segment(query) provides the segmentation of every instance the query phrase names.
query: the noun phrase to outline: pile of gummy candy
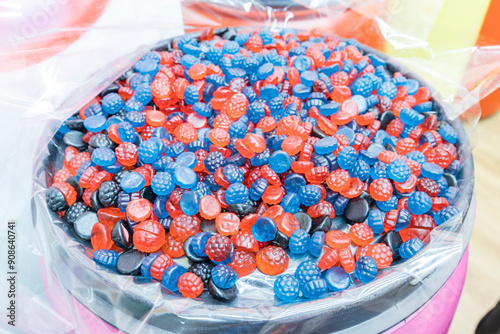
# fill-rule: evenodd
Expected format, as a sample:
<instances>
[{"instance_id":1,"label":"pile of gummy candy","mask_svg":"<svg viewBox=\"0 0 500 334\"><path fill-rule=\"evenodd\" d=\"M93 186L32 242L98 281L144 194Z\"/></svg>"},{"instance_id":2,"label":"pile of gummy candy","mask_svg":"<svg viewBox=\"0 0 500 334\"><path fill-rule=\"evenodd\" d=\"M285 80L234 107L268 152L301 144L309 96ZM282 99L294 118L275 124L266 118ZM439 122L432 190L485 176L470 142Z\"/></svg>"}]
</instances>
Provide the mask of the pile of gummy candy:
<instances>
[{"instance_id":1,"label":"pile of gummy candy","mask_svg":"<svg viewBox=\"0 0 500 334\"><path fill-rule=\"evenodd\" d=\"M460 166L457 148L458 134L436 110L429 89L397 72L392 73L382 57L363 51L355 40L342 41L335 35L322 35L316 31L275 33L265 30L242 30L220 36L207 29L197 38L186 35L164 50L148 52L114 83L65 122L57 134L66 146L63 167L54 174L53 183L46 193L47 206L61 214L80 238L91 241L94 261L126 275L140 275L160 281L169 290L194 299L206 289L216 300L229 301L237 296L237 279L258 270L267 275L280 275L274 282L275 296L281 300L290 301L298 297L317 298L330 291L341 291L353 285L371 282L382 269L413 256L423 248L431 230L461 213L454 205L459 194L456 176ZM308 259L299 264L294 275L286 274L290 257L309 254ZM173 260L184 256L190 261L188 270Z\"/></svg>"}]
</instances>

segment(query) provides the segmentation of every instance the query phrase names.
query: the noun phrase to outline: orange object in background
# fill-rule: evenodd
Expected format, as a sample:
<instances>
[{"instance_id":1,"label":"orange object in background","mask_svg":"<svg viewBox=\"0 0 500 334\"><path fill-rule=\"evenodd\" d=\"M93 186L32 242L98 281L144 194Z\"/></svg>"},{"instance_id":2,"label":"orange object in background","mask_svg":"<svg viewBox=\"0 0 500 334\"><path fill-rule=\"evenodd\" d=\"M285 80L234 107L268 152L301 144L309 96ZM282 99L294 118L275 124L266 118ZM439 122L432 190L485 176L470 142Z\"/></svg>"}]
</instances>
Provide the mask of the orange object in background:
<instances>
[{"instance_id":1,"label":"orange object in background","mask_svg":"<svg viewBox=\"0 0 500 334\"><path fill-rule=\"evenodd\" d=\"M55 55L65 49L83 35L98 19L108 4L109 0L81 0L79 1L24 1L22 5L7 2L4 6L0 6L0 14L2 18L0 22L0 29L3 33L0 39L0 71L10 71L39 63Z\"/></svg>"},{"instance_id":2,"label":"orange object in background","mask_svg":"<svg viewBox=\"0 0 500 334\"><path fill-rule=\"evenodd\" d=\"M320 27L322 33L333 33L346 38L355 38L362 43L380 50L384 49L384 39L373 17L383 16L383 7L379 4L358 6L355 10L349 9L344 5L334 4L312 9L300 5L292 1L267 1L269 7L274 9L272 13L252 5L250 8L243 8L243 5L232 6L216 3L191 0L184 0L182 4L183 18L187 32L203 30L208 27L216 28L233 27L251 27L292 28L310 31L313 27Z\"/></svg>"},{"instance_id":3,"label":"orange object in background","mask_svg":"<svg viewBox=\"0 0 500 334\"><path fill-rule=\"evenodd\" d=\"M500 16L500 1L491 0L489 7L480 32L480 37L478 38L477 45L479 46L498 45L500 41L500 25L498 20ZM495 113L500 110L500 87L480 101L481 111L481 118L487 117Z\"/></svg>"},{"instance_id":4,"label":"orange object in background","mask_svg":"<svg viewBox=\"0 0 500 334\"><path fill-rule=\"evenodd\" d=\"M319 28L322 33L334 33L345 38L354 38L364 44L384 52L386 43L378 24L374 18L379 17L384 18L391 13L390 2L371 2L351 5L352 7L332 2L325 1L321 6L310 8L303 6L298 1L282 0L276 0L260 1L263 5L257 8L252 1L248 7L245 2L224 2L185 0L182 3L183 18L187 31L199 31L209 27L213 28L236 27L267 27L272 29L291 28L308 31L314 28ZM476 43L477 46L500 45L500 26L497 21L500 16L500 0L491 0ZM500 110L500 89L498 89L481 100L482 117L486 117ZM474 86L468 88L473 90Z\"/></svg>"}]
</instances>

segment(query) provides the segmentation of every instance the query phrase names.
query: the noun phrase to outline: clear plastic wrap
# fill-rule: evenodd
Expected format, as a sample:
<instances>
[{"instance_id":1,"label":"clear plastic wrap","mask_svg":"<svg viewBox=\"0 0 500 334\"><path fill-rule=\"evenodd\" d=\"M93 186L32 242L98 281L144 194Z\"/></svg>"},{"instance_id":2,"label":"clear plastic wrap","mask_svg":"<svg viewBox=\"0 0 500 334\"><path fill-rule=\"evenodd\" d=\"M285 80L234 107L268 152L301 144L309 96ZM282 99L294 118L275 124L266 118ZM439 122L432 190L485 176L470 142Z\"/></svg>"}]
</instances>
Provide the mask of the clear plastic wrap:
<instances>
[{"instance_id":1,"label":"clear plastic wrap","mask_svg":"<svg viewBox=\"0 0 500 334\"><path fill-rule=\"evenodd\" d=\"M287 16L276 15L284 10L257 1L239 2L226 1L196 2L197 7L208 8L203 17L197 18L197 27L226 26L225 17L217 15L208 9L226 6L234 7L233 14L258 12L260 25L276 30L289 27L318 28L339 33L341 37L353 37L342 33L354 29L359 22L370 22L365 31L357 32L360 41L376 34L382 40L373 45L379 47L386 43L398 51L390 61L394 69L433 87L433 98L460 134L462 164L459 183L461 194L456 205L464 215L434 229L424 250L406 262L398 263L380 272L375 281L318 299L285 304L275 300L271 287L275 278L256 272L237 281L239 297L226 305L203 295L200 299L185 299L161 287L160 283L137 277L122 276L95 263L87 244L82 244L68 226L45 206L45 191L50 185L54 169L60 166L63 149L54 135L62 123L132 65L146 50L165 45L165 41L195 27L183 25L179 20L180 8L178 2L135 5L130 2L101 1L107 6L101 18L92 26L84 28L85 34L64 50L42 61L20 70L0 73L0 105L5 112L0 117L4 157L0 179L2 203L7 207L0 214L3 223L15 219L17 228L18 290L17 327L2 322L1 327L8 332L43 333L114 333L121 331L129 333L188 332L212 333L226 331L255 333L260 332L382 332L406 319L434 295L453 272L466 248L474 222L475 206L473 163L471 153L475 139L473 130L479 117L479 99L499 86L500 47L428 50L425 41L391 26L388 12L384 2L367 5L325 1L297 1L296 6L306 8L321 26L303 26L294 20L294 6L286 8ZM466 70L458 78L450 65L462 60L468 58ZM352 27L336 30L335 22L352 23ZM426 52L421 58L408 50L424 48ZM287 272L292 272L302 258L294 258ZM113 13L122 8L126 17L116 18ZM355 14L353 22L345 18L345 13ZM1 233L5 239L7 227L2 224ZM178 263L187 266L187 260L181 259ZM241 16L242 21L257 24ZM43 51L33 49L30 55ZM0 265L5 269L4 256Z\"/></svg>"}]
</instances>

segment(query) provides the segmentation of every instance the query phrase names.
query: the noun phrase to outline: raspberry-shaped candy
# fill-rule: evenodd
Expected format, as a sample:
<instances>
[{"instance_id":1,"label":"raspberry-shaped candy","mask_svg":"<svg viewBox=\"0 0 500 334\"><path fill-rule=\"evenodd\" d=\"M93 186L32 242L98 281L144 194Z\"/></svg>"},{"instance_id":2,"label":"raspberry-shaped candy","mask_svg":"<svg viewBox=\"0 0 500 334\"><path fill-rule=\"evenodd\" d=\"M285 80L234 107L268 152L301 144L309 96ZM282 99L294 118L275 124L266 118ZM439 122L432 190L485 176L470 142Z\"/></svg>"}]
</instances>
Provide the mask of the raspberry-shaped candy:
<instances>
[{"instance_id":1,"label":"raspberry-shaped candy","mask_svg":"<svg viewBox=\"0 0 500 334\"><path fill-rule=\"evenodd\" d=\"M268 166L270 165L263 165L260 169L260 171L261 177L268 181L270 185L281 185L281 181L277 173Z\"/></svg>"},{"instance_id":2,"label":"raspberry-shaped candy","mask_svg":"<svg viewBox=\"0 0 500 334\"><path fill-rule=\"evenodd\" d=\"M214 264L210 261L204 261L202 262L196 262L191 265L188 269L188 272L194 273L197 276L202 280L204 286L204 290L208 288L208 283L212 275L212 269L214 268Z\"/></svg>"},{"instance_id":3,"label":"raspberry-shaped candy","mask_svg":"<svg viewBox=\"0 0 500 334\"><path fill-rule=\"evenodd\" d=\"M238 277L243 277L248 275L252 273L256 268L256 261L255 256L253 253L245 251L240 249L235 251L235 255L233 261L227 265L232 268L238 275Z\"/></svg>"},{"instance_id":4,"label":"raspberry-shaped candy","mask_svg":"<svg viewBox=\"0 0 500 334\"><path fill-rule=\"evenodd\" d=\"M227 101L223 107L227 114L229 116L234 119L237 119L245 114L246 110L247 110L248 102L242 99L235 96Z\"/></svg>"},{"instance_id":5,"label":"raspberry-shaped candy","mask_svg":"<svg viewBox=\"0 0 500 334\"><path fill-rule=\"evenodd\" d=\"M418 181L417 185L417 189L420 191L425 193L431 197L437 197L440 191L439 186L436 181L432 180L428 178L422 178Z\"/></svg>"},{"instance_id":6,"label":"raspberry-shaped candy","mask_svg":"<svg viewBox=\"0 0 500 334\"><path fill-rule=\"evenodd\" d=\"M255 201L260 199L266 190L268 185L268 181L263 178L258 179L252 183L249 193L250 198Z\"/></svg>"},{"instance_id":7,"label":"raspberry-shaped candy","mask_svg":"<svg viewBox=\"0 0 500 334\"><path fill-rule=\"evenodd\" d=\"M301 200L301 203L306 206L311 206L317 204L321 199L321 191L319 187L315 185L306 185L301 187L298 194Z\"/></svg>"},{"instance_id":8,"label":"raspberry-shaped candy","mask_svg":"<svg viewBox=\"0 0 500 334\"><path fill-rule=\"evenodd\" d=\"M110 139L108 135L100 133L93 135L89 141L89 145L93 147L93 148L106 147L112 149L116 148L115 147L115 143Z\"/></svg>"},{"instance_id":9,"label":"raspberry-shaped candy","mask_svg":"<svg viewBox=\"0 0 500 334\"><path fill-rule=\"evenodd\" d=\"M157 280L161 280L165 270L169 267L174 263L172 259L169 255L165 254L160 255L154 259L150 267L149 273L151 277Z\"/></svg>"},{"instance_id":10,"label":"raspberry-shaped candy","mask_svg":"<svg viewBox=\"0 0 500 334\"><path fill-rule=\"evenodd\" d=\"M234 270L228 266L223 264L219 264L212 269L212 280L215 285L222 289L227 289L232 287L236 283L238 276Z\"/></svg>"},{"instance_id":11,"label":"raspberry-shaped candy","mask_svg":"<svg viewBox=\"0 0 500 334\"><path fill-rule=\"evenodd\" d=\"M165 237L165 243L162 248L162 251L173 258L178 258L184 256L183 242L179 242L169 233L167 233Z\"/></svg>"},{"instance_id":12,"label":"raspberry-shaped candy","mask_svg":"<svg viewBox=\"0 0 500 334\"><path fill-rule=\"evenodd\" d=\"M349 77L347 73L343 71L338 71L330 76L330 80L333 86L347 86L350 80Z\"/></svg>"},{"instance_id":13,"label":"raspberry-shaped candy","mask_svg":"<svg viewBox=\"0 0 500 334\"><path fill-rule=\"evenodd\" d=\"M265 110L260 102L254 102L248 106L247 111L247 115L250 121L253 123L257 124L261 119L265 117Z\"/></svg>"},{"instance_id":14,"label":"raspberry-shaped candy","mask_svg":"<svg viewBox=\"0 0 500 334\"><path fill-rule=\"evenodd\" d=\"M322 295L327 292L328 288L327 284L325 279L316 279L308 282L304 284L301 288L301 289L303 296L309 299L319 298Z\"/></svg>"},{"instance_id":15,"label":"raspberry-shaped candy","mask_svg":"<svg viewBox=\"0 0 500 334\"><path fill-rule=\"evenodd\" d=\"M383 178L387 179L388 178L387 174L387 170L388 164L385 163L380 161L377 161L370 169L370 175L373 180L381 178Z\"/></svg>"},{"instance_id":16,"label":"raspberry-shaped candy","mask_svg":"<svg viewBox=\"0 0 500 334\"><path fill-rule=\"evenodd\" d=\"M450 125L446 123L442 123L444 124L441 124L438 130L439 134L441 135L444 140L451 144L455 144L456 143L458 139L458 135L455 129Z\"/></svg>"},{"instance_id":17,"label":"raspberry-shaped candy","mask_svg":"<svg viewBox=\"0 0 500 334\"><path fill-rule=\"evenodd\" d=\"M239 228L240 219L239 218L236 214L228 212L223 213L219 214L215 220L216 226L219 233L219 234L227 236L235 234L238 232Z\"/></svg>"},{"instance_id":18,"label":"raspberry-shaped candy","mask_svg":"<svg viewBox=\"0 0 500 334\"><path fill-rule=\"evenodd\" d=\"M183 123L178 126L175 130L175 135L179 140L185 144L187 144L196 140L198 135L196 129L189 123Z\"/></svg>"},{"instance_id":19,"label":"raspberry-shaped candy","mask_svg":"<svg viewBox=\"0 0 500 334\"><path fill-rule=\"evenodd\" d=\"M226 260L230 254L234 246L233 245L229 238L218 234L211 237L207 242L205 251L208 256L212 261L219 262Z\"/></svg>"},{"instance_id":20,"label":"raspberry-shaped candy","mask_svg":"<svg viewBox=\"0 0 500 334\"><path fill-rule=\"evenodd\" d=\"M246 251L254 252L258 252L259 248L259 244L258 242L252 234L247 232L238 232L231 237L231 240L237 249L242 249Z\"/></svg>"},{"instance_id":21,"label":"raspberry-shaped candy","mask_svg":"<svg viewBox=\"0 0 500 334\"><path fill-rule=\"evenodd\" d=\"M229 183L239 183L243 182L244 178L243 172L242 172L240 168L239 168L234 165L230 164L223 167L222 171L225 177Z\"/></svg>"},{"instance_id":22,"label":"raspberry-shaped candy","mask_svg":"<svg viewBox=\"0 0 500 334\"><path fill-rule=\"evenodd\" d=\"M138 156L138 150L137 146L130 142L125 142L116 147L115 151L116 157L118 161L119 162L125 166L132 166L136 164Z\"/></svg>"},{"instance_id":23,"label":"raspberry-shaped candy","mask_svg":"<svg viewBox=\"0 0 500 334\"><path fill-rule=\"evenodd\" d=\"M398 91L396 85L391 81L385 81L378 87L378 91L377 91L379 96L385 96L392 100L395 98Z\"/></svg>"},{"instance_id":24,"label":"raspberry-shaped candy","mask_svg":"<svg viewBox=\"0 0 500 334\"><path fill-rule=\"evenodd\" d=\"M393 187L391 183L388 179L383 178L379 178L372 181L369 188L370 194L373 199L377 201L385 201L389 200L392 196L393 192Z\"/></svg>"},{"instance_id":25,"label":"raspberry-shaped candy","mask_svg":"<svg viewBox=\"0 0 500 334\"><path fill-rule=\"evenodd\" d=\"M409 138L405 138L400 140L396 143L396 144L395 148L398 153L402 155L408 154L409 153L415 150L417 146L417 144L413 139Z\"/></svg>"},{"instance_id":26,"label":"raspberry-shaped candy","mask_svg":"<svg viewBox=\"0 0 500 334\"><path fill-rule=\"evenodd\" d=\"M301 262L297 267L295 272L295 276L299 282L300 285L303 285L308 282L312 280L319 279L321 274L321 270L320 269L316 263L310 260L308 260Z\"/></svg>"},{"instance_id":27,"label":"raspberry-shaped candy","mask_svg":"<svg viewBox=\"0 0 500 334\"><path fill-rule=\"evenodd\" d=\"M62 211L67 210L69 206L65 197L63 193L57 188L53 186L47 190L46 195L46 200L48 207L55 211Z\"/></svg>"},{"instance_id":28,"label":"raspberry-shaped candy","mask_svg":"<svg viewBox=\"0 0 500 334\"><path fill-rule=\"evenodd\" d=\"M96 173L95 173L90 181L90 187L92 191L96 191L100 186L103 182L112 180L113 175L105 171L101 171Z\"/></svg>"},{"instance_id":29,"label":"raspberry-shaped candy","mask_svg":"<svg viewBox=\"0 0 500 334\"><path fill-rule=\"evenodd\" d=\"M102 107L106 114L115 114L123 108L124 102L120 95L116 93L112 93L106 94L101 101Z\"/></svg>"},{"instance_id":30,"label":"raspberry-shaped candy","mask_svg":"<svg viewBox=\"0 0 500 334\"><path fill-rule=\"evenodd\" d=\"M249 191L247 187L241 183L233 183L226 189L225 198L228 204L244 204L248 199L249 195Z\"/></svg>"},{"instance_id":31,"label":"raspberry-shaped candy","mask_svg":"<svg viewBox=\"0 0 500 334\"><path fill-rule=\"evenodd\" d=\"M174 219L171 224L170 229L170 233L176 240L180 242L184 242L187 238L201 231L200 228L200 220L195 216L189 216L182 214Z\"/></svg>"},{"instance_id":32,"label":"raspberry-shaped candy","mask_svg":"<svg viewBox=\"0 0 500 334\"><path fill-rule=\"evenodd\" d=\"M164 235L165 237L165 231L162 225L158 221L152 220L146 220L137 225L134 229L133 240L134 245L139 251L147 253L151 253L157 251L162 247L165 242Z\"/></svg>"},{"instance_id":33,"label":"raspberry-shaped candy","mask_svg":"<svg viewBox=\"0 0 500 334\"><path fill-rule=\"evenodd\" d=\"M252 35L254 36L251 36L245 44L245 45L247 48L249 50L253 52L258 52L262 50L263 45L263 41L261 37L257 35Z\"/></svg>"},{"instance_id":34,"label":"raspberry-shaped candy","mask_svg":"<svg viewBox=\"0 0 500 334\"><path fill-rule=\"evenodd\" d=\"M310 237L309 233L308 233L302 229L296 229L292 234L289 241L289 248L291 253L296 254L302 254L308 251L309 249Z\"/></svg>"},{"instance_id":35,"label":"raspberry-shaped candy","mask_svg":"<svg viewBox=\"0 0 500 334\"><path fill-rule=\"evenodd\" d=\"M398 118L396 118L389 122L389 123L386 128L386 132L391 136L398 137L400 136L404 129L404 123Z\"/></svg>"},{"instance_id":36,"label":"raspberry-shaped candy","mask_svg":"<svg viewBox=\"0 0 500 334\"><path fill-rule=\"evenodd\" d=\"M442 209L436 214L434 215L434 219L437 225L440 225L460 214L460 211L455 207L450 205Z\"/></svg>"},{"instance_id":37,"label":"raspberry-shaped candy","mask_svg":"<svg viewBox=\"0 0 500 334\"><path fill-rule=\"evenodd\" d=\"M385 244L381 243L377 243L369 246L366 251L366 255L374 259L377 263L379 269L388 268L391 264L393 260L393 254L390 247Z\"/></svg>"},{"instance_id":38,"label":"raspberry-shaped candy","mask_svg":"<svg viewBox=\"0 0 500 334\"><path fill-rule=\"evenodd\" d=\"M215 128L217 129L212 129L209 134L209 138L212 143L213 144L218 147L224 147L228 145L230 141L230 136L227 131L224 130L219 128Z\"/></svg>"},{"instance_id":39,"label":"raspberry-shaped candy","mask_svg":"<svg viewBox=\"0 0 500 334\"><path fill-rule=\"evenodd\" d=\"M123 142L131 142L131 143L135 141L137 134L132 125L128 122L122 122L118 124L118 131L119 139Z\"/></svg>"},{"instance_id":40,"label":"raspberry-shaped candy","mask_svg":"<svg viewBox=\"0 0 500 334\"><path fill-rule=\"evenodd\" d=\"M332 190L337 192L342 191L348 188L351 180L351 178L348 171L342 169L338 169L333 172L327 177L326 182L329 188Z\"/></svg>"},{"instance_id":41,"label":"raspberry-shaped candy","mask_svg":"<svg viewBox=\"0 0 500 334\"><path fill-rule=\"evenodd\" d=\"M349 169L349 175L353 178L358 178L362 181L366 180L369 177L370 173L370 168L369 164L362 160L358 160L355 165L350 171Z\"/></svg>"},{"instance_id":42,"label":"raspberry-shaped candy","mask_svg":"<svg viewBox=\"0 0 500 334\"><path fill-rule=\"evenodd\" d=\"M111 250L101 249L99 249L94 252L93 257L94 261L103 265L113 268L115 268L118 259L118 255L115 251Z\"/></svg>"},{"instance_id":43,"label":"raspberry-shaped candy","mask_svg":"<svg viewBox=\"0 0 500 334\"><path fill-rule=\"evenodd\" d=\"M405 242L403 242L399 248L399 253L402 259L409 259L422 249L424 246L423 242L418 238L413 238Z\"/></svg>"},{"instance_id":44,"label":"raspberry-shaped candy","mask_svg":"<svg viewBox=\"0 0 500 334\"><path fill-rule=\"evenodd\" d=\"M412 214L417 215L421 215L428 212L431 209L432 205L432 201L431 197L427 194L423 192L418 191L416 192L415 192L409 197L407 202L408 208Z\"/></svg>"},{"instance_id":45,"label":"raspberry-shaped candy","mask_svg":"<svg viewBox=\"0 0 500 334\"><path fill-rule=\"evenodd\" d=\"M154 140L146 140L141 143L138 148L138 158L139 156L141 162L146 163L152 163L158 159L162 152L162 147L160 147L159 143Z\"/></svg>"},{"instance_id":46,"label":"raspberry-shaped candy","mask_svg":"<svg viewBox=\"0 0 500 334\"><path fill-rule=\"evenodd\" d=\"M186 103L192 105L199 101L200 95L199 97L199 92L198 88L194 85L190 85L186 87L184 91L184 98Z\"/></svg>"},{"instance_id":47,"label":"raspberry-shaped candy","mask_svg":"<svg viewBox=\"0 0 500 334\"><path fill-rule=\"evenodd\" d=\"M410 176L411 174L411 170L408 164L403 160L399 159L396 159L391 162L387 168L387 173L388 177L396 182L402 183L406 181Z\"/></svg>"},{"instance_id":48,"label":"raspberry-shaped candy","mask_svg":"<svg viewBox=\"0 0 500 334\"><path fill-rule=\"evenodd\" d=\"M155 194L161 196L166 196L173 192L175 186L172 178L170 174L166 172L157 172L154 176L151 181L151 188Z\"/></svg>"},{"instance_id":49,"label":"raspberry-shaped candy","mask_svg":"<svg viewBox=\"0 0 500 334\"><path fill-rule=\"evenodd\" d=\"M322 184L329 176L329 168L324 166L319 166L308 170L305 174L305 176L308 182L314 184Z\"/></svg>"},{"instance_id":50,"label":"raspberry-shaped candy","mask_svg":"<svg viewBox=\"0 0 500 334\"><path fill-rule=\"evenodd\" d=\"M80 152L82 153L75 154L71 160L70 160L68 168L73 175L75 175L80 165L86 161L91 160L91 155L87 152Z\"/></svg>"},{"instance_id":51,"label":"raspberry-shaped candy","mask_svg":"<svg viewBox=\"0 0 500 334\"><path fill-rule=\"evenodd\" d=\"M358 245L359 246L364 246L369 244L373 241L374 235L373 231L371 229L368 225L360 223L357 223L352 226L351 227L349 231L349 235L354 244Z\"/></svg>"},{"instance_id":52,"label":"raspberry-shaped candy","mask_svg":"<svg viewBox=\"0 0 500 334\"><path fill-rule=\"evenodd\" d=\"M283 274L275 281L274 286L274 290L276 297L284 301L291 301L295 299L299 296L300 292L299 286L299 282L296 278L289 274Z\"/></svg>"},{"instance_id":53,"label":"raspberry-shaped candy","mask_svg":"<svg viewBox=\"0 0 500 334\"><path fill-rule=\"evenodd\" d=\"M54 183L53 182L52 187L57 188L64 196L66 200L68 206L69 206L73 205L76 201L77 197L77 193L75 189L71 184L64 182L60 182L62 183Z\"/></svg>"},{"instance_id":54,"label":"raspberry-shaped candy","mask_svg":"<svg viewBox=\"0 0 500 334\"><path fill-rule=\"evenodd\" d=\"M142 198L140 199L136 199L132 200L127 204L126 211L128 217L132 220L136 222L143 221L147 219L151 216L152 210L152 204L146 199Z\"/></svg>"},{"instance_id":55,"label":"raspberry-shaped candy","mask_svg":"<svg viewBox=\"0 0 500 334\"><path fill-rule=\"evenodd\" d=\"M216 128L222 129L227 131L229 128L229 127L233 121L227 114L223 113L222 113L218 115L217 115L214 120L213 123L213 127ZM213 99L212 102L214 101Z\"/></svg>"},{"instance_id":56,"label":"raspberry-shaped candy","mask_svg":"<svg viewBox=\"0 0 500 334\"><path fill-rule=\"evenodd\" d=\"M195 298L199 296L203 291L204 286L202 280L196 275L194 273L186 272L179 277L178 284L178 289L184 297L189 298Z\"/></svg>"},{"instance_id":57,"label":"raspberry-shaped candy","mask_svg":"<svg viewBox=\"0 0 500 334\"><path fill-rule=\"evenodd\" d=\"M137 111L131 111L126 114L125 119L128 122L135 128L139 128L145 125L146 123L146 119L145 115L141 112Z\"/></svg>"},{"instance_id":58,"label":"raspberry-shaped candy","mask_svg":"<svg viewBox=\"0 0 500 334\"><path fill-rule=\"evenodd\" d=\"M331 268L335 265L336 265L339 259L338 254L338 250L334 248L327 251L326 251L320 259L318 263L318 267L322 270L326 270Z\"/></svg>"},{"instance_id":59,"label":"raspberry-shaped candy","mask_svg":"<svg viewBox=\"0 0 500 334\"><path fill-rule=\"evenodd\" d=\"M370 94L374 89L375 88L373 83L370 79L365 76L362 77L357 79L356 79L352 85L351 91L352 90L352 95L360 95L366 97L370 95Z\"/></svg>"},{"instance_id":60,"label":"raspberry-shaped candy","mask_svg":"<svg viewBox=\"0 0 500 334\"><path fill-rule=\"evenodd\" d=\"M214 151L209 153L206 157L204 161L204 165L206 169L209 173L214 173L219 167L223 167L226 163L225 158L221 153L217 151Z\"/></svg>"},{"instance_id":61,"label":"raspberry-shaped candy","mask_svg":"<svg viewBox=\"0 0 500 334\"><path fill-rule=\"evenodd\" d=\"M270 275L277 275L283 272L288 268L289 260L288 256L284 250L280 247L274 246L268 246L258 251L256 259L258 269L265 274Z\"/></svg>"},{"instance_id":62,"label":"raspberry-shaped candy","mask_svg":"<svg viewBox=\"0 0 500 334\"><path fill-rule=\"evenodd\" d=\"M357 159L357 153L355 149L352 147L349 146L345 147L340 151L338 155L337 160L339 167L345 170L348 170L354 167L356 163Z\"/></svg>"},{"instance_id":63,"label":"raspberry-shaped candy","mask_svg":"<svg viewBox=\"0 0 500 334\"><path fill-rule=\"evenodd\" d=\"M56 183L62 182L66 182L66 181L69 177L73 176L71 172L68 169L64 168L55 173L53 178L53 182Z\"/></svg>"},{"instance_id":64,"label":"raspberry-shaped candy","mask_svg":"<svg viewBox=\"0 0 500 334\"><path fill-rule=\"evenodd\" d=\"M341 265L347 273L350 273L354 271L355 267L355 259L350 249L346 247L347 248L343 248L338 251L339 256L339 260Z\"/></svg>"},{"instance_id":65,"label":"raspberry-shaped candy","mask_svg":"<svg viewBox=\"0 0 500 334\"><path fill-rule=\"evenodd\" d=\"M356 263L354 274L357 279L363 283L367 283L371 281L377 276L378 270L377 264L375 260L369 256L361 256Z\"/></svg>"},{"instance_id":66,"label":"raspberry-shaped candy","mask_svg":"<svg viewBox=\"0 0 500 334\"><path fill-rule=\"evenodd\" d=\"M429 157L429 162L431 162L438 165L439 166L444 169L448 167L451 163L453 161L453 157L451 153L447 150L444 148L440 147L436 147L434 150L434 154L433 155Z\"/></svg>"},{"instance_id":67,"label":"raspberry-shaped candy","mask_svg":"<svg viewBox=\"0 0 500 334\"><path fill-rule=\"evenodd\" d=\"M88 205L83 202L76 202L68 208L65 213L65 218L68 223L73 224L78 217L83 213L90 210L91 209Z\"/></svg>"},{"instance_id":68,"label":"raspberry-shaped candy","mask_svg":"<svg viewBox=\"0 0 500 334\"><path fill-rule=\"evenodd\" d=\"M326 243L329 247L337 249L340 249L348 247L351 243L351 239L349 235L346 233L342 231L338 230L331 230L326 233L325 238Z\"/></svg>"},{"instance_id":69,"label":"raspberry-shaped candy","mask_svg":"<svg viewBox=\"0 0 500 334\"><path fill-rule=\"evenodd\" d=\"M98 190L98 194L99 202L105 207L115 206L117 202L117 200L118 194L121 190L120 186L114 181L104 181L101 185Z\"/></svg>"}]
</instances>

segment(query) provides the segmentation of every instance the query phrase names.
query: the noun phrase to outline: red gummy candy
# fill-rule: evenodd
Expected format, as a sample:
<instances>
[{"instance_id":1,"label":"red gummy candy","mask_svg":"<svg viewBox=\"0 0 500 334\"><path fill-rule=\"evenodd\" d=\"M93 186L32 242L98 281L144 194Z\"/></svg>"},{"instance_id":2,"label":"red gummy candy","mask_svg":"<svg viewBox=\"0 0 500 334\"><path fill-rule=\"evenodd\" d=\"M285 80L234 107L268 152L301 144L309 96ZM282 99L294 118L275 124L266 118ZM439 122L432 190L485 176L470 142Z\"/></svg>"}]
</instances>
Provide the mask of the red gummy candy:
<instances>
[{"instance_id":1,"label":"red gummy candy","mask_svg":"<svg viewBox=\"0 0 500 334\"><path fill-rule=\"evenodd\" d=\"M352 226L351 227L349 231L349 235L353 243L358 246L364 246L369 244L373 241L374 235L373 231L372 230L368 225L360 223L357 223Z\"/></svg>"},{"instance_id":2,"label":"red gummy candy","mask_svg":"<svg viewBox=\"0 0 500 334\"><path fill-rule=\"evenodd\" d=\"M184 256L183 242L179 242L173 237L172 237L170 233L167 233L165 237L165 243L162 247L162 252L174 258L178 258Z\"/></svg>"},{"instance_id":3,"label":"red gummy candy","mask_svg":"<svg viewBox=\"0 0 500 334\"><path fill-rule=\"evenodd\" d=\"M178 287L179 291L184 297L189 298L195 298L199 296L203 292L204 286L202 280L195 273L188 272L181 275L178 282Z\"/></svg>"},{"instance_id":4,"label":"red gummy candy","mask_svg":"<svg viewBox=\"0 0 500 334\"><path fill-rule=\"evenodd\" d=\"M351 243L351 239L348 234L342 231L336 230L331 230L326 233L325 237L325 241L328 246L332 248L339 249L345 248L349 246Z\"/></svg>"},{"instance_id":5,"label":"red gummy candy","mask_svg":"<svg viewBox=\"0 0 500 334\"><path fill-rule=\"evenodd\" d=\"M338 250L334 248L327 250L320 259L318 263L319 268L322 270L326 270L331 268L338 263L339 259Z\"/></svg>"},{"instance_id":6,"label":"red gummy candy","mask_svg":"<svg viewBox=\"0 0 500 334\"><path fill-rule=\"evenodd\" d=\"M161 224L157 221L153 220L145 220L139 224L134 228L133 241L135 247L140 251L146 253L150 253L154 252L158 250L162 247L165 242L165 230Z\"/></svg>"},{"instance_id":7,"label":"red gummy candy","mask_svg":"<svg viewBox=\"0 0 500 334\"><path fill-rule=\"evenodd\" d=\"M254 253L259 251L259 246L258 242L252 234L247 232L237 232L239 233L232 235L231 240L236 248L237 249L241 249L247 251L254 252Z\"/></svg>"},{"instance_id":8,"label":"red gummy candy","mask_svg":"<svg viewBox=\"0 0 500 334\"><path fill-rule=\"evenodd\" d=\"M228 237L217 234L208 239L206 246L206 253L211 260L216 262L220 262L225 260L230 254L234 246Z\"/></svg>"},{"instance_id":9,"label":"red gummy candy","mask_svg":"<svg viewBox=\"0 0 500 334\"><path fill-rule=\"evenodd\" d=\"M256 261L258 269L265 274L270 275L277 275L283 273L288 267L289 262L289 258L285 251L281 247L273 246L267 246L259 251L257 254Z\"/></svg>"},{"instance_id":10,"label":"red gummy candy","mask_svg":"<svg viewBox=\"0 0 500 334\"><path fill-rule=\"evenodd\" d=\"M151 265L150 269L150 273L153 278L157 280L161 281L165 270L169 267L174 263L172 259L169 255L165 254L162 254L155 259Z\"/></svg>"},{"instance_id":11,"label":"red gummy candy","mask_svg":"<svg viewBox=\"0 0 500 334\"><path fill-rule=\"evenodd\" d=\"M105 225L97 221L94 225L91 231L91 243L94 250L105 249L109 250L113 244L111 237L111 229Z\"/></svg>"},{"instance_id":12,"label":"red gummy candy","mask_svg":"<svg viewBox=\"0 0 500 334\"><path fill-rule=\"evenodd\" d=\"M172 222L170 228L170 234L179 242L183 242L189 237L201 231L200 228L200 220L195 216L189 216L182 214L175 218Z\"/></svg>"},{"instance_id":13,"label":"red gummy candy","mask_svg":"<svg viewBox=\"0 0 500 334\"><path fill-rule=\"evenodd\" d=\"M250 274L255 270L257 266L255 256L253 253L240 249L235 251L235 256L232 262L227 265L234 270L238 275L239 278L246 276Z\"/></svg>"},{"instance_id":14,"label":"red gummy candy","mask_svg":"<svg viewBox=\"0 0 500 334\"><path fill-rule=\"evenodd\" d=\"M220 234L226 236L232 235L237 233L239 229L240 220L238 216L236 214L228 212L226 212L218 215L215 221L216 226L219 233Z\"/></svg>"}]
</instances>

